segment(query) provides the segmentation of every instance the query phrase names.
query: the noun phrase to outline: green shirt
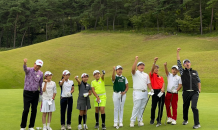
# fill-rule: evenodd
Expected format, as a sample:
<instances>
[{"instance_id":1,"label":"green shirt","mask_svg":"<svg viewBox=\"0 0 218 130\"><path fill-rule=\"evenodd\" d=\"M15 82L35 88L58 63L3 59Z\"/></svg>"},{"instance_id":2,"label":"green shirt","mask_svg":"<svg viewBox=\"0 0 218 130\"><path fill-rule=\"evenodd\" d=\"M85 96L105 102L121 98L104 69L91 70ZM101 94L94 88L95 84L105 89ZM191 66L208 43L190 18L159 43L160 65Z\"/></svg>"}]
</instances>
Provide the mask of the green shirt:
<instances>
[{"instance_id":1,"label":"green shirt","mask_svg":"<svg viewBox=\"0 0 218 130\"><path fill-rule=\"evenodd\" d=\"M106 93L104 79L103 81L101 77L97 82L97 80L93 80L91 83L91 87L94 87L95 89L96 94L102 94Z\"/></svg>"},{"instance_id":2,"label":"green shirt","mask_svg":"<svg viewBox=\"0 0 218 130\"><path fill-rule=\"evenodd\" d=\"M114 92L120 92L121 90L121 92L125 91L126 87L126 81L127 81L125 77L123 76L115 76L115 81L113 83L113 88Z\"/></svg>"}]
</instances>

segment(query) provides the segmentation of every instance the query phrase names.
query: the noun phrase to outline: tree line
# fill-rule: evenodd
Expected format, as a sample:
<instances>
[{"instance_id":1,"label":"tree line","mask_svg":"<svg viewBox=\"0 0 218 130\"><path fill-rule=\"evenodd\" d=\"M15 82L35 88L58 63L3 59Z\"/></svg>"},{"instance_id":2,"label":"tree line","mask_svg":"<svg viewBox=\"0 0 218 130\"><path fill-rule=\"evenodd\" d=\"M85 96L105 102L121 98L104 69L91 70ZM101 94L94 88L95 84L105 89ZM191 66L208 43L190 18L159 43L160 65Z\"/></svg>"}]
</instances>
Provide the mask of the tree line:
<instances>
[{"instance_id":1,"label":"tree line","mask_svg":"<svg viewBox=\"0 0 218 130\"><path fill-rule=\"evenodd\" d=\"M158 31L161 29L167 29L173 32L177 31L185 33L195 32L201 34L211 32L217 28L218 12L218 0L0 0L0 47L20 47L36 43L71 34L84 30L90 29L99 30L144 30L151 29Z\"/></svg>"}]
</instances>

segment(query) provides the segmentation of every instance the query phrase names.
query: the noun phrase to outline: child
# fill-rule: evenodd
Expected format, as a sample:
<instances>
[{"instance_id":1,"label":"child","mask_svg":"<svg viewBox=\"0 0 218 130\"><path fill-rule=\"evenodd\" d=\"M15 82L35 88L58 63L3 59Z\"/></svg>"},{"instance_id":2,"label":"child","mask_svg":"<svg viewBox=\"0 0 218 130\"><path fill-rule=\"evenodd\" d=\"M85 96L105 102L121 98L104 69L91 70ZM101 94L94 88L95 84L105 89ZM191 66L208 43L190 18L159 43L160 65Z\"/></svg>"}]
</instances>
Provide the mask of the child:
<instances>
[{"instance_id":1,"label":"child","mask_svg":"<svg viewBox=\"0 0 218 130\"><path fill-rule=\"evenodd\" d=\"M123 70L122 66L118 65L116 68L114 65L113 70L112 78L113 86L113 90L114 90L113 94L114 110L114 126L115 128L118 127L118 121L119 123L119 127L123 127L123 113L124 109L123 109L126 98L126 94L128 90L128 81L126 77L122 76L122 70ZM115 70L116 72L116 77L115 74ZM118 118L118 114L119 116L119 121Z\"/></svg>"},{"instance_id":2,"label":"child","mask_svg":"<svg viewBox=\"0 0 218 130\"><path fill-rule=\"evenodd\" d=\"M167 68L167 63L168 62L164 63L165 70L167 77L168 80L167 93L165 97L165 103L167 114L168 119L167 122L169 124L171 123L172 125L176 125L177 113L178 94L178 91L181 89L182 85L181 77L177 75L178 71L178 66L176 65L172 66L171 71L173 73L169 73L168 69ZM171 115L171 111L170 106L172 106L173 116Z\"/></svg>"},{"instance_id":3,"label":"child","mask_svg":"<svg viewBox=\"0 0 218 130\"><path fill-rule=\"evenodd\" d=\"M53 81L51 81L52 77L52 73L50 71L46 71L44 75L45 78L43 83L42 84L42 92L43 90L42 99L41 112L43 112L42 119L43 126L43 130L52 130L50 126L52 114L53 111L55 111L55 104L54 100L57 92L56 89L56 83ZM46 116L48 113L47 128L46 125Z\"/></svg>"},{"instance_id":4,"label":"child","mask_svg":"<svg viewBox=\"0 0 218 130\"><path fill-rule=\"evenodd\" d=\"M102 125L102 129L104 130L106 129L105 122L105 114L106 98L106 93L104 79L105 72L103 69L103 74L101 77L99 70L95 70L93 73L93 75L95 79L95 80L92 81L91 84L93 95L95 96L94 99L95 113L96 123L95 127L96 129L99 128L99 110L101 111Z\"/></svg>"},{"instance_id":5,"label":"child","mask_svg":"<svg viewBox=\"0 0 218 130\"><path fill-rule=\"evenodd\" d=\"M159 107L158 114L158 116L156 120L157 120L157 125L156 125L157 127L161 125L161 120L163 112L163 109L165 97L165 89L164 91L165 87L163 77L162 77L158 75L159 67L160 66L156 65L156 61L158 60L158 57L155 57L151 72L150 73L149 75L151 80L152 87L154 91L154 95L152 97L152 102L151 115L151 119L150 124L154 124L155 115L155 111L157 106L157 102Z\"/></svg>"},{"instance_id":6,"label":"child","mask_svg":"<svg viewBox=\"0 0 218 130\"><path fill-rule=\"evenodd\" d=\"M79 123L78 128L78 130L81 130L82 128L81 121L82 123L82 117L83 119L83 123L84 129L88 129L87 125L86 124L87 114L87 110L90 109L91 109L90 101L89 96L90 96L92 92L91 91L91 86L87 83L89 76L88 74L84 73L81 76L82 80L81 82L78 78L78 76L75 76L76 81L78 82L79 90L79 96L77 102L77 109L81 111L80 112L78 119Z\"/></svg>"},{"instance_id":7,"label":"child","mask_svg":"<svg viewBox=\"0 0 218 130\"><path fill-rule=\"evenodd\" d=\"M197 107L198 97L199 99L199 94L201 91L201 82L197 71L192 69L190 60L187 59L183 60L183 66L186 68L184 69L183 70L182 65L180 59L179 53L181 49L182 48L177 48L177 63L180 73L182 81L183 87L183 118L184 120L182 124L185 125L189 124L188 123L188 112L190 104L190 100L192 103L191 108L192 108L194 119L194 124L193 128L196 129L200 128L199 116L199 112Z\"/></svg>"},{"instance_id":8,"label":"child","mask_svg":"<svg viewBox=\"0 0 218 130\"><path fill-rule=\"evenodd\" d=\"M71 80L69 80L70 74L71 73L67 70L64 70L63 73L62 79L59 83L59 84L61 88L61 98L60 102L61 108L61 130L65 130L66 129L65 126L65 118L66 108L67 110L67 128L68 130L71 129L71 119L72 111L73 99L72 94L74 91L74 82Z\"/></svg>"}]
</instances>

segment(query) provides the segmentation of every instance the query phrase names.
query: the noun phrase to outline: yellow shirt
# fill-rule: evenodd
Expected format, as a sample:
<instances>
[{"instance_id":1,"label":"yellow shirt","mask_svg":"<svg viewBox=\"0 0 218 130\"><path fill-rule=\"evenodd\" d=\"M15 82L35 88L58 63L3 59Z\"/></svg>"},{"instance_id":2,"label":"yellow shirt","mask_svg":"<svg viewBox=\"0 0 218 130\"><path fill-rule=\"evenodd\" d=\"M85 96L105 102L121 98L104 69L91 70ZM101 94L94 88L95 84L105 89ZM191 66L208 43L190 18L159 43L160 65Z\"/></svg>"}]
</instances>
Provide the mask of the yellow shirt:
<instances>
[{"instance_id":1,"label":"yellow shirt","mask_svg":"<svg viewBox=\"0 0 218 130\"><path fill-rule=\"evenodd\" d=\"M102 94L106 93L104 79L103 81L101 77L98 81L94 80L91 82L91 87L94 87L95 89L96 94Z\"/></svg>"}]
</instances>

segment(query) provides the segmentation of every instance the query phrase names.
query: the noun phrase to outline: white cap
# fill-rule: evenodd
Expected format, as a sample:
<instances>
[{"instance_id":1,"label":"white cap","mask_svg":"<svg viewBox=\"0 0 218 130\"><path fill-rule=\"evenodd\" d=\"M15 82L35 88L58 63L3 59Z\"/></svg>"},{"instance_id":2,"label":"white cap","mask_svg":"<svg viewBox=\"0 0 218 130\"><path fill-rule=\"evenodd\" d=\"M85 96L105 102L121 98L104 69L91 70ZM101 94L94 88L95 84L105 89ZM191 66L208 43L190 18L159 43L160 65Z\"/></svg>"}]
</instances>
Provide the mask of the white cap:
<instances>
[{"instance_id":1,"label":"white cap","mask_svg":"<svg viewBox=\"0 0 218 130\"><path fill-rule=\"evenodd\" d=\"M81 76L81 78L85 77L86 76L90 77L89 76L87 73L83 73Z\"/></svg>"},{"instance_id":2,"label":"white cap","mask_svg":"<svg viewBox=\"0 0 218 130\"><path fill-rule=\"evenodd\" d=\"M39 59L37 60L36 60L35 64L41 66L42 68L43 64L43 61Z\"/></svg>"},{"instance_id":3,"label":"white cap","mask_svg":"<svg viewBox=\"0 0 218 130\"><path fill-rule=\"evenodd\" d=\"M123 67L119 65L117 66L116 66L115 70L117 70L121 68L122 70L123 68Z\"/></svg>"},{"instance_id":4,"label":"white cap","mask_svg":"<svg viewBox=\"0 0 218 130\"><path fill-rule=\"evenodd\" d=\"M138 62L137 67L142 64L145 65L143 62Z\"/></svg>"},{"instance_id":5,"label":"white cap","mask_svg":"<svg viewBox=\"0 0 218 130\"><path fill-rule=\"evenodd\" d=\"M178 66L177 65L173 65L172 68L172 69L175 68L178 70Z\"/></svg>"},{"instance_id":6,"label":"white cap","mask_svg":"<svg viewBox=\"0 0 218 130\"><path fill-rule=\"evenodd\" d=\"M192 62L188 59L184 59L186 60L183 60L183 64L187 61L191 63Z\"/></svg>"},{"instance_id":7,"label":"white cap","mask_svg":"<svg viewBox=\"0 0 218 130\"><path fill-rule=\"evenodd\" d=\"M46 71L44 74L44 76L48 76L53 74L49 71Z\"/></svg>"},{"instance_id":8,"label":"white cap","mask_svg":"<svg viewBox=\"0 0 218 130\"><path fill-rule=\"evenodd\" d=\"M93 73L94 76L96 73L100 73L100 71L99 70L95 70Z\"/></svg>"},{"instance_id":9,"label":"white cap","mask_svg":"<svg viewBox=\"0 0 218 130\"><path fill-rule=\"evenodd\" d=\"M67 75L71 73L67 70L64 70L63 73L63 75Z\"/></svg>"}]
</instances>

